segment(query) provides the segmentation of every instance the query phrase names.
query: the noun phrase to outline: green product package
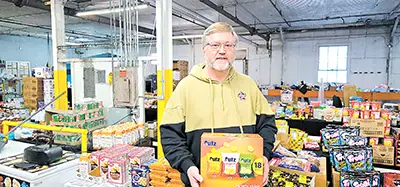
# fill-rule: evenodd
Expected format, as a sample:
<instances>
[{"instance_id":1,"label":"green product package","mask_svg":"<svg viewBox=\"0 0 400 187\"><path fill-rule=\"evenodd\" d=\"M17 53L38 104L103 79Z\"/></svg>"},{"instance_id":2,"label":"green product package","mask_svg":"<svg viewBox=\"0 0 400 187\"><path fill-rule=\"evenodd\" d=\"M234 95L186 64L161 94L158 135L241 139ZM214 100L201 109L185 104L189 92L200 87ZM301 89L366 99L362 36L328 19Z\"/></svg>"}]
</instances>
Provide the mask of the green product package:
<instances>
[{"instance_id":1,"label":"green product package","mask_svg":"<svg viewBox=\"0 0 400 187\"><path fill-rule=\"evenodd\" d=\"M52 117L52 122L60 122L59 119L59 115L55 114L53 114Z\"/></svg>"},{"instance_id":2,"label":"green product package","mask_svg":"<svg viewBox=\"0 0 400 187\"><path fill-rule=\"evenodd\" d=\"M239 163L239 174L241 178L252 178L254 177L254 173L252 169L252 165L254 160L254 154L240 154Z\"/></svg>"},{"instance_id":3,"label":"green product package","mask_svg":"<svg viewBox=\"0 0 400 187\"><path fill-rule=\"evenodd\" d=\"M78 103L79 104L74 104L74 110L82 110L82 105Z\"/></svg>"}]
</instances>

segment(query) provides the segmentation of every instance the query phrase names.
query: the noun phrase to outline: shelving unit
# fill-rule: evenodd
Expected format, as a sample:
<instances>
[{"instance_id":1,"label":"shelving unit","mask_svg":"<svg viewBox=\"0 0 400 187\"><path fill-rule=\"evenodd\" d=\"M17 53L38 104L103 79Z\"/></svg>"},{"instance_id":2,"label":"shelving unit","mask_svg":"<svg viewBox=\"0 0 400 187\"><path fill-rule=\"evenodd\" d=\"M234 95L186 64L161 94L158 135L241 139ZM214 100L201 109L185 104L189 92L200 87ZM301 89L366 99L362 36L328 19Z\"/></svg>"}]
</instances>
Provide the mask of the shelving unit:
<instances>
[{"instance_id":1,"label":"shelving unit","mask_svg":"<svg viewBox=\"0 0 400 187\"><path fill-rule=\"evenodd\" d=\"M387 92L383 93L373 92L357 92L357 96L362 97L364 101L365 100L372 101L390 101L395 100L395 101L399 100L400 102L400 93L393 93ZM293 96L294 98L303 97L314 98L318 98L318 91L309 91L308 90L306 94L303 94L297 90L293 90ZM335 95L341 98L343 98L343 92L331 91L325 91L324 93L324 97L327 98L331 98ZM265 96L280 97L281 90L277 90L273 89L275 90L268 90L268 95Z\"/></svg>"}]
</instances>

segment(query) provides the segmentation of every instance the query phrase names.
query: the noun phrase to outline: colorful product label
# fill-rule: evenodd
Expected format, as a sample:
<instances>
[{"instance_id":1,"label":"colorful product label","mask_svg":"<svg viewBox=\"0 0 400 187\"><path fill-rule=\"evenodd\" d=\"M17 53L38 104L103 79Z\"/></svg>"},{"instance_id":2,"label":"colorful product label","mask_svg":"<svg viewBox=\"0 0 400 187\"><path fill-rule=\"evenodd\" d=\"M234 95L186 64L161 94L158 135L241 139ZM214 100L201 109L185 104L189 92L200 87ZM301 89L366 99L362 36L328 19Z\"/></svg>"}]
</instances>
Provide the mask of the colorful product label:
<instances>
[{"instance_id":1,"label":"colorful product label","mask_svg":"<svg viewBox=\"0 0 400 187\"><path fill-rule=\"evenodd\" d=\"M254 176L253 169L252 171L252 166L254 159L254 155L252 154L240 154L239 162L240 164L239 173L240 177L245 178L253 178Z\"/></svg>"}]
</instances>

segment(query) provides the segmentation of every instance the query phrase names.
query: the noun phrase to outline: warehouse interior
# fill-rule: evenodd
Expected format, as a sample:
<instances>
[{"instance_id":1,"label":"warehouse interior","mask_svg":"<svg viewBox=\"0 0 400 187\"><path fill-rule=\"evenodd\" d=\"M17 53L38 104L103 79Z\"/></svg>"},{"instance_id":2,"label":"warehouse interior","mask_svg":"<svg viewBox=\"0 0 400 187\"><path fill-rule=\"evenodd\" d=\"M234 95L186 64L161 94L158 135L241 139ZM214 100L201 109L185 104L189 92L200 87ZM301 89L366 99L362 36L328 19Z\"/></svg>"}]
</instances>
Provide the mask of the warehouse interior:
<instances>
[{"instance_id":1,"label":"warehouse interior","mask_svg":"<svg viewBox=\"0 0 400 187\"><path fill-rule=\"evenodd\" d=\"M317 64L318 56L316 45L348 45L349 54L347 70L347 82L355 84L364 89L370 88L378 84L387 83L387 79L392 80L388 85L400 87L395 81L399 73L397 65L399 47L395 45L398 41L397 30L393 29L398 11L398 3L394 0L381 1L375 0L333 1L329 2L317 1L253 1L221 1L211 2L214 6L210 7L206 3L199 1L173 1L173 8L172 27L174 36L201 35L203 30L211 23L217 21L222 21L232 24L241 37L239 48L246 48L249 61L249 75L258 83L263 85L277 84L281 81L292 83L300 79L309 82L318 82ZM2 60L11 60L16 59L30 61L33 66L42 66L51 61L49 57L51 53L47 39L51 34L50 7L30 0L25 6L23 0L19 8L11 1L1 1L1 22L2 46L7 46L6 50L1 51ZM85 18L66 14L66 41L72 44L91 43L106 41L110 31L109 24L98 22L97 18ZM150 7L139 11L139 26L143 27L140 55L149 55L156 49L154 36L155 20L155 1L144 2ZM199 38L174 40L173 59L189 60L191 66L204 60L199 45ZM72 12L100 9L109 7L109 1L68 1L65 6ZM82 54L68 54L72 56L88 56L100 54L108 51L82 50ZM388 74L386 68L389 49L391 45L390 69ZM218 10L237 18L234 22ZM271 72L270 76L261 76L261 72ZM301 74L310 68L313 73ZM105 22L109 22L106 17L101 17ZM271 49L266 48L267 43L271 45ZM256 32L251 32L247 29L255 29ZM22 53L24 57L15 58ZM262 38L255 33L261 33ZM302 54L300 59L297 54Z\"/></svg>"},{"instance_id":2,"label":"warehouse interior","mask_svg":"<svg viewBox=\"0 0 400 187\"><path fill-rule=\"evenodd\" d=\"M283 173L311 177L313 182L302 183L306 186L344 186L337 184L347 177L357 180L362 177L350 174L345 170L336 168L332 153L335 148L344 154L349 147L347 140L339 140L332 146L330 139L335 133L331 128L342 129L338 133L347 133L349 126L358 126L359 141L365 140L365 157L373 149L374 162L366 160L377 169L366 168L354 171L368 173L361 176L371 181L370 186L391 186L385 182L400 178L400 28L400 0L123 0L0 0L0 137L3 141L0 145L0 187L7 177L34 187L55 186L93 186L97 185L132 186L159 186L151 183L151 170L135 170L135 175L148 182L141 185L134 178L131 167L123 184L107 181L112 174L94 174L90 164L86 172L74 171L83 160L92 158L94 153L128 149L133 152L133 148L115 149L118 133L135 137L120 144L153 148L143 151L155 158L154 163L167 164L161 143L160 125L169 99L179 82L186 78L196 65L205 63L205 54L202 42L203 33L212 23L223 22L232 26L239 37L239 41L235 46L234 70L250 77L267 100L274 114L277 131L274 152L293 151L299 155L305 150L317 152L319 172L304 169L292 173L292 167L281 170L277 161L269 162L270 181L275 181L275 175ZM64 150L82 154L74 161L62 163L55 173L67 176L58 182L54 177L46 175L45 183L39 184L41 170L19 175L18 171L4 172L9 167L4 160L22 154L27 147L41 141L47 146L46 139ZM176 184L173 177L167 176L160 186L169 184L184 186L180 178ZM373 185L373 178L380 175L379 185ZM301 148L291 146L292 141L301 142ZM169 165L166 171L182 172ZM112 141L103 145L108 134ZM223 179L218 179L216 184L224 184ZM148 158L141 162L152 164ZM260 180L253 172L255 179ZM340 148L334 146L348 146Z\"/></svg>"}]
</instances>

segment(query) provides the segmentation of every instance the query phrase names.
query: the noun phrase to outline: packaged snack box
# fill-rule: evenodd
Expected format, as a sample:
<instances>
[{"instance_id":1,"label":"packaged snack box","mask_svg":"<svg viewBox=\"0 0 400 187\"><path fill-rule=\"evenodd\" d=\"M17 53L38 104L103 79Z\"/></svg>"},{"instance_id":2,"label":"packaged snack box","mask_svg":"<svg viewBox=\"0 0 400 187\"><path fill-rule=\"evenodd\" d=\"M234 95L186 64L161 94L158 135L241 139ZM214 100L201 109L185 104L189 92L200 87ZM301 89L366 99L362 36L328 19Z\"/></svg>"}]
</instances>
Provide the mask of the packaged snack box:
<instances>
[{"instance_id":1,"label":"packaged snack box","mask_svg":"<svg viewBox=\"0 0 400 187\"><path fill-rule=\"evenodd\" d=\"M115 154L107 154L100 156L100 176L104 179L106 179L108 175L109 167L109 162L113 159L114 159L119 156Z\"/></svg>"},{"instance_id":2,"label":"packaged snack box","mask_svg":"<svg viewBox=\"0 0 400 187\"><path fill-rule=\"evenodd\" d=\"M90 157L90 153L84 153L80 155L79 164L79 171L82 175L87 176L90 170L90 162L89 164Z\"/></svg>"},{"instance_id":3,"label":"packaged snack box","mask_svg":"<svg viewBox=\"0 0 400 187\"><path fill-rule=\"evenodd\" d=\"M203 187L224 186L247 186L262 187L262 182L264 169L263 146L263 139L257 134L236 134L214 133L204 133L201 138L201 174L205 180L199 185Z\"/></svg>"},{"instance_id":4,"label":"packaged snack box","mask_svg":"<svg viewBox=\"0 0 400 187\"><path fill-rule=\"evenodd\" d=\"M132 171L131 169L132 187L147 187L149 183L149 171L145 169L138 168L133 168Z\"/></svg>"},{"instance_id":5,"label":"packaged snack box","mask_svg":"<svg viewBox=\"0 0 400 187\"><path fill-rule=\"evenodd\" d=\"M130 178L129 175L130 171L129 170L129 160L124 158L118 158L120 159L116 159L109 161L108 180L109 183L114 184L125 184L128 180Z\"/></svg>"},{"instance_id":6,"label":"packaged snack box","mask_svg":"<svg viewBox=\"0 0 400 187\"><path fill-rule=\"evenodd\" d=\"M94 152L96 153L92 153L90 156L90 169L89 167L90 171L96 170L95 169L100 166L100 157L104 154L106 153L103 152Z\"/></svg>"},{"instance_id":7,"label":"packaged snack box","mask_svg":"<svg viewBox=\"0 0 400 187\"><path fill-rule=\"evenodd\" d=\"M128 154L128 156L131 166L131 168L140 168L142 164L143 164L155 158L155 152L154 148L146 147L139 147L135 150L138 150Z\"/></svg>"}]
</instances>

